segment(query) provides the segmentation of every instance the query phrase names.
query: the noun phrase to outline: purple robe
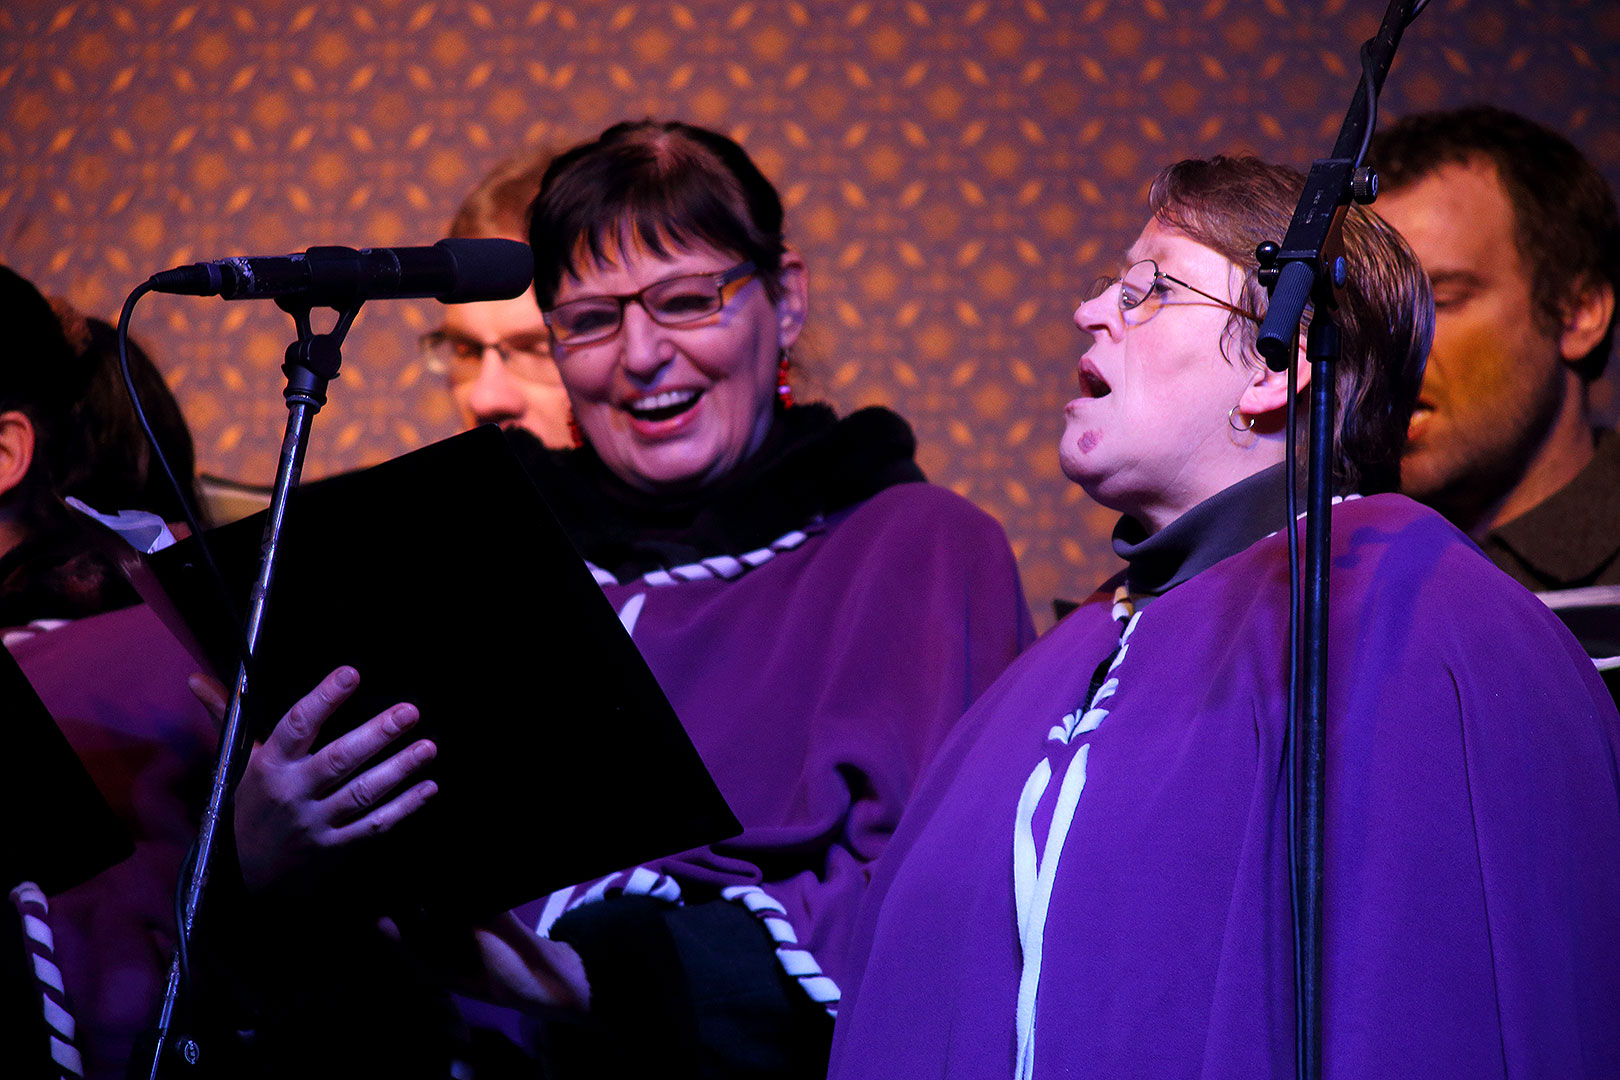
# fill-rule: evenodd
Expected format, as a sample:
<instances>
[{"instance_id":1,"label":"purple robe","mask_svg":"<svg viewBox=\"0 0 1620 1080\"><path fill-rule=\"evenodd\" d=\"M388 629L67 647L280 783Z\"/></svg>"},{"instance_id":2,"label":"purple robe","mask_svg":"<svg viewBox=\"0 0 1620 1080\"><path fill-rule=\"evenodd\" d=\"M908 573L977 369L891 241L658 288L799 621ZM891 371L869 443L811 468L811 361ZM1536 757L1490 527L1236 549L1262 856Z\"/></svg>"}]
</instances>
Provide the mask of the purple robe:
<instances>
[{"instance_id":1,"label":"purple robe","mask_svg":"<svg viewBox=\"0 0 1620 1080\"><path fill-rule=\"evenodd\" d=\"M15 640L10 650L134 841L135 853L83 884L49 898L56 956L78 1024L76 1042L83 1054L87 1077L121 1077L137 1039L155 1023L175 942L174 897L180 865L197 833L198 809L206 797L217 750L217 726L188 688L187 675L204 669L148 606L140 605L86 618Z\"/></svg>"},{"instance_id":2,"label":"purple robe","mask_svg":"<svg viewBox=\"0 0 1620 1080\"><path fill-rule=\"evenodd\" d=\"M1293 1075L1293 985L1283 744L1287 670L1286 541L1273 535L1214 565L1123 620L1105 602L1083 606L1022 657L974 707L933 763L879 869L854 942L865 973L845 994L833 1050L832 1077L1190 1077L1239 1080ZM1557 620L1437 515L1399 496L1377 495L1335 509L1329 662L1325 928L1325 1077L1620 1077L1620 722L1592 666ZM1093 674L1129 630L1125 647L1092 693Z\"/></svg>"},{"instance_id":3,"label":"purple robe","mask_svg":"<svg viewBox=\"0 0 1620 1080\"><path fill-rule=\"evenodd\" d=\"M962 498L930 484L899 484L761 550L603 586L745 830L741 837L650 865L679 884L715 887L760 885L782 908L799 946L816 957L825 976L842 986L849 937L872 863L888 840L926 763L965 711L1034 636L1013 556L998 523ZM521 911L527 922L543 925L587 891L582 887Z\"/></svg>"}]
</instances>

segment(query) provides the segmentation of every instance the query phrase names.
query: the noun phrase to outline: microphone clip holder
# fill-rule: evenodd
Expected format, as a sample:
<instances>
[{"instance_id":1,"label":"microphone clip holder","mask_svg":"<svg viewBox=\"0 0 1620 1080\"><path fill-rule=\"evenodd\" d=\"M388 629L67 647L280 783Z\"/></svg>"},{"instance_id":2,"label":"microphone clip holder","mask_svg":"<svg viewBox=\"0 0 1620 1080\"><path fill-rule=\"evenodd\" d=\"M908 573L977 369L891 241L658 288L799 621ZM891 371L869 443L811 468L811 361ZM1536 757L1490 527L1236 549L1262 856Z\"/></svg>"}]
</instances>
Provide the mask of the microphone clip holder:
<instances>
[{"instance_id":1,"label":"microphone clip holder","mask_svg":"<svg viewBox=\"0 0 1620 1080\"><path fill-rule=\"evenodd\" d=\"M298 338L286 348L282 370L289 380L284 394L290 406L294 400L302 401L318 411L326 403L326 385L340 374L342 345L363 303L362 299L350 299L329 303L318 301L302 295L277 297L274 303L293 318ZM315 307L328 307L337 312L337 320L331 329L323 333L314 332L311 316Z\"/></svg>"},{"instance_id":2,"label":"microphone clip holder","mask_svg":"<svg viewBox=\"0 0 1620 1080\"><path fill-rule=\"evenodd\" d=\"M1367 166L1356 166L1352 158L1318 159L1310 170L1296 210L1282 243L1264 242L1255 251L1260 264L1258 281L1274 294L1256 344L1271 370L1280 372L1288 368L1307 301L1316 312L1336 312L1349 270L1344 256L1342 225L1350 203L1369 204L1377 195L1377 175Z\"/></svg>"}]
</instances>

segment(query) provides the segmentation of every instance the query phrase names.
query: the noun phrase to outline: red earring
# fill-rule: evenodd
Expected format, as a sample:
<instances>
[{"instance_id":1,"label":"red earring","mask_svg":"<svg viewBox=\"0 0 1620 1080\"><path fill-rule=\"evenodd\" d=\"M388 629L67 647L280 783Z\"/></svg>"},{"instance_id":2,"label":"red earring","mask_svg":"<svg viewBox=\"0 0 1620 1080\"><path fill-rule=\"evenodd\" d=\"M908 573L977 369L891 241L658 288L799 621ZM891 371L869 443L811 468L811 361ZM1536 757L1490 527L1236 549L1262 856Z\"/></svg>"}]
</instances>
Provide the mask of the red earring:
<instances>
[{"instance_id":1,"label":"red earring","mask_svg":"<svg viewBox=\"0 0 1620 1080\"><path fill-rule=\"evenodd\" d=\"M777 393L782 406L790 409L794 404L793 392L790 381L790 360L787 350L783 349L780 354L777 376Z\"/></svg>"}]
</instances>

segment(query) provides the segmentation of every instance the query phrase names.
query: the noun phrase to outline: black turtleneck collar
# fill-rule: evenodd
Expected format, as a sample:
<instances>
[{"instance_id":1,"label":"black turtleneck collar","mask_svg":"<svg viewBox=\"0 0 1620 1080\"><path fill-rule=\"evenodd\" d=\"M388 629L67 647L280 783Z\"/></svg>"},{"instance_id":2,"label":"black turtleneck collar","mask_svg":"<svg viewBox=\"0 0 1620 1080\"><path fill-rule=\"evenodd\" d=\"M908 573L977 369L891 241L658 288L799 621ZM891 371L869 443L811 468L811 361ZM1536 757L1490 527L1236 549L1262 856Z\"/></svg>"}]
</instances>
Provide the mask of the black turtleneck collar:
<instances>
[{"instance_id":1,"label":"black turtleneck collar","mask_svg":"<svg viewBox=\"0 0 1620 1080\"><path fill-rule=\"evenodd\" d=\"M829 406L812 404L779 410L762 447L730 474L696 492L654 495L631 488L611 472L591 448L551 452L525 430L507 432L519 458L585 559L623 579L717 555L734 555L762 547L818 518L851 506L894 484L925 479L913 459L916 441L906 421L884 408L866 408L840 420Z\"/></svg>"},{"instance_id":2,"label":"black turtleneck collar","mask_svg":"<svg viewBox=\"0 0 1620 1080\"><path fill-rule=\"evenodd\" d=\"M1125 583L1140 608L1150 597L1156 597L1286 525L1286 491L1285 466L1279 463L1237 482L1193 507L1151 537L1133 516L1122 517L1112 534L1115 554L1127 561L1127 568L1104 587L1108 590Z\"/></svg>"}]
</instances>

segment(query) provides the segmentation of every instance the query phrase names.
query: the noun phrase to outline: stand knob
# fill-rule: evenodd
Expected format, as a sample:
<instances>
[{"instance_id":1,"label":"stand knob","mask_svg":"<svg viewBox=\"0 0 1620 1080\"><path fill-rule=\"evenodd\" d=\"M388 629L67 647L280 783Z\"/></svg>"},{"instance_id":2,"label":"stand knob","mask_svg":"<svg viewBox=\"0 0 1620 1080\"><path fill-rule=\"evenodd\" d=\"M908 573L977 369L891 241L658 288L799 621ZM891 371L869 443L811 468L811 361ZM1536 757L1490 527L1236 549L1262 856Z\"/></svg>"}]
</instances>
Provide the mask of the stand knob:
<instances>
[{"instance_id":1,"label":"stand knob","mask_svg":"<svg viewBox=\"0 0 1620 1080\"><path fill-rule=\"evenodd\" d=\"M1279 271L1275 264L1280 252L1280 245L1272 241L1265 241L1258 245L1255 252L1259 267L1257 278L1261 285L1269 289L1275 284Z\"/></svg>"},{"instance_id":2,"label":"stand knob","mask_svg":"<svg viewBox=\"0 0 1620 1080\"><path fill-rule=\"evenodd\" d=\"M1378 177L1376 171L1367 165L1356 168L1351 179L1351 195L1355 202L1362 205L1367 205L1375 201L1378 191Z\"/></svg>"}]
</instances>

